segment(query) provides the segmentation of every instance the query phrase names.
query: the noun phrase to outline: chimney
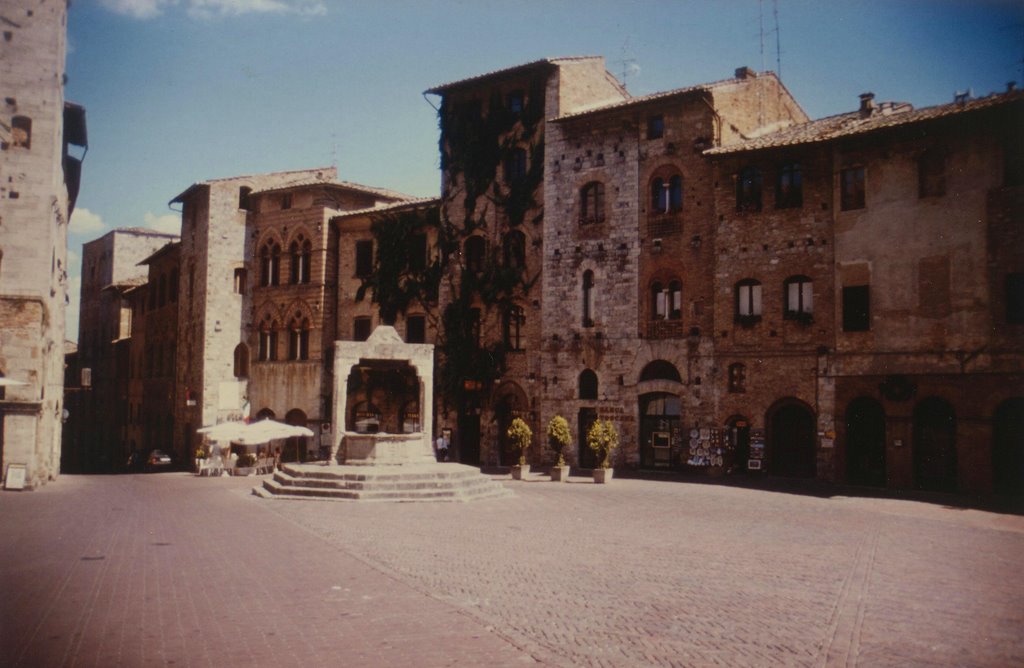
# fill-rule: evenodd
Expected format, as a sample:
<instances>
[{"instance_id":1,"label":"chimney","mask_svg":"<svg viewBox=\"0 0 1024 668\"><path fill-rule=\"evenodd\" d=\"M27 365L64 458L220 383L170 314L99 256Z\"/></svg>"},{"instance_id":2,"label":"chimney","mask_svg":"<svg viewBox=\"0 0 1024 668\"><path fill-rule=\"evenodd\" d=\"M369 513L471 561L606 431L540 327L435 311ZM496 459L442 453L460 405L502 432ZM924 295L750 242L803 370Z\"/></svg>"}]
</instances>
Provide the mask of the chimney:
<instances>
[{"instance_id":1,"label":"chimney","mask_svg":"<svg viewBox=\"0 0 1024 668\"><path fill-rule=\"evenodd\" d=\"M1012 92L1017 89L1016 88L1016 81L1009 81L1006 85L1006 91L1007 93Z\"/></svg>"},{"instance_id":2,"label":"chimney","mask_svg":"<svg viewBox=\"0 0 1024 668\"><path fill-rule=\"evenodd\" d=\"M749 79L756 78L757 76L756 72L748 66L744 66L735 69L735 79Z\"/></svg>"},{"instance_id":3,"label":"chimney","mask_svg":"<svg viewBox=\"0 0 1024 668\"><path fill-rule=\"evenodd\" d=\"M859 109L861 117L868 117L872 115L875 109L874 98L874 93L870 92L867 92L860 94L860 105Z\"/></svg>"}]
</instances>

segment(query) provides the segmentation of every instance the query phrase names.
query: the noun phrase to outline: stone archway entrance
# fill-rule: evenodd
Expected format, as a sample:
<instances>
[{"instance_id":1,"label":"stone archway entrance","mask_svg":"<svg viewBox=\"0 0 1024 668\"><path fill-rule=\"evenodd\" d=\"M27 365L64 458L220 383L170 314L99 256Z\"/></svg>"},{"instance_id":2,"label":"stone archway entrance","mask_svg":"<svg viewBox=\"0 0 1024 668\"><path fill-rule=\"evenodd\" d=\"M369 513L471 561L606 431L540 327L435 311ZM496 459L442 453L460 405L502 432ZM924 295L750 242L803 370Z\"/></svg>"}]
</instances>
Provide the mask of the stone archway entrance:
<instances>
[{"instance_id":1,"label":"stone archway entrance","mask_svg":"<svg viewBox=\"0 0 1024 668\"><path fill-rule=\"evenodd\" d=\"M867 397L862 397L851 401L847 408L845 416L845 436L846 476L847 482L854 484L881 487L886 486L886 416L883 408L877 400Z\"/></svg>"},{"instance_id":2,"label":"stone archway entrance","mask_svg":"<svg viewBox=\"0 0 1024 668\"><path fill-rule=\"evenodd\" d=\"M921 401L914 410L913 419L914 438L913 436L915 481L917 488L923 490L953 492L958 488L955 414L949 403L937 397L933 397Z\"/></svg>"},{"instance_id":3,"label":"stone archway entrance","mask_svg":"<svg viewBox=\"0 0 1024 668\"><path fill-rule=\"evenodd\" d=\"M512 421L517 417L528 421L528 412L526 395L519 386L514 383L502 389L501 396L497 401L496 412L498 431L498 463L502 466L511 466L519 463L519 453L513 448L507 433Z\"/></svg>"},{"instance_id":4,"label":"stone archway entrance","mask_svg":"<svg viewBox=\"0 0 1024 668\"><path fill-rule=\"evenodd\" d=\"M584 407L579 409L577 419L578 458L577 460L579 468L590 469L596 468L599 464L596 453L587 445L587 434L594 423L597 419L597 409L592 407Z\"/></svg>"},{"instance_id":5,"label":"stone archway entrance","mask_svg":"<svg viewBox=\"0 0 1024 668\"><path fill-rule=\"evenodd\" d=\"M794 399L781 401L769 411L766 422L768 429L767 455L769 464L768 472L774 476L811 478L816 476L816 441L815 418L813 412L803 403Z\"/></svg>"},{"instance_id":6,"label":"stone archway entrance","mask_svg":"<svg viewBox=\"0 0 1024 668\"><path fill-rule=\"evenodd\" d=\"M681 422L681 400L677 395L666 393L652 393L640 395L640 467L645 468L667 468L677 461L682 447Z\"/></svg>"}]
</instances>

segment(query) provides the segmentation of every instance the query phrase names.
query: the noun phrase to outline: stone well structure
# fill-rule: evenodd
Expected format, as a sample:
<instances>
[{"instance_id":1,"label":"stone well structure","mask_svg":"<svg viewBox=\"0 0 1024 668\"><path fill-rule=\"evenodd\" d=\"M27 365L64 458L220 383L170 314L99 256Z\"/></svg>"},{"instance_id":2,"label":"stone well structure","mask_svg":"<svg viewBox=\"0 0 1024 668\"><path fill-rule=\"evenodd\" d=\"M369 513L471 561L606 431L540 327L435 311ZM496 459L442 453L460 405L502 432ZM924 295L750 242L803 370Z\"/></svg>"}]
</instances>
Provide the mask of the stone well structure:
<instances>
[{"instance_id":1,"label":"stone well structure","mask_svg":"<svg viewBox=\"0 0 1024 668\"><path fill-rule=\"evenodd\" d=\"M504 486L469 465L436 462L431 444L433 395L433 345L404 343L392 326L379 326L365 342L339 341L335 343L333 424L337 426L328 461L306 464L288 464L253 492L263 497L409 501L420 500L468 500L508 495Z\"/></svg>"}]
</instances>

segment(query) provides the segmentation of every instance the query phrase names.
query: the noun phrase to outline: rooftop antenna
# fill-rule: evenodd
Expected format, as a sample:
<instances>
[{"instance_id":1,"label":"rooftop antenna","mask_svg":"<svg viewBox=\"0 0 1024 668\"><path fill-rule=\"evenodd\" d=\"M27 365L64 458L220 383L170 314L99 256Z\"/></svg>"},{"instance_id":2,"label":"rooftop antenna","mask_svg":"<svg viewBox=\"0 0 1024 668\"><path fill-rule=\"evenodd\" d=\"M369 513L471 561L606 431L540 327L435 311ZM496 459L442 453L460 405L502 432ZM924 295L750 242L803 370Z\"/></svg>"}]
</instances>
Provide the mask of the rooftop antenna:
<instances>
[{"instance_id":1,"label":"rooftop antenna","mask_svg":"<svg viewBox=\"0 0 1024 668\"><path fill-rule=\"evenodd\" d=\"M332 132L331 137L332 141L331 156L331 167L337 169L337 147L336 134Z\"/></svg>"},{"instance_id":2,"label":"rooftop antenna","mask_svg":"<svg viewBox=\"0 0 1024 668\"><path fill-rule=\"evenodd\" d=\"M778 0L773 0L773 5L774 27L776 46L776 74L780 82L782 78L781 57L781 39L779 25Z\"/></svg>"},{"instance_id":3,"label":"rooftop antenna","mask_svg":"<svg viewBox=\"0 0 1024 668\"><path fill-rule=\"evenodd\" d=\"M624 88L627 88L627 77L637 72L639 68L636 64L636 58L631 56L631 50L629 46L630 37L627 35L621 50L621 59L615 62L621 65L621 75L620 79Z\"/></svg>"}]
</instances>

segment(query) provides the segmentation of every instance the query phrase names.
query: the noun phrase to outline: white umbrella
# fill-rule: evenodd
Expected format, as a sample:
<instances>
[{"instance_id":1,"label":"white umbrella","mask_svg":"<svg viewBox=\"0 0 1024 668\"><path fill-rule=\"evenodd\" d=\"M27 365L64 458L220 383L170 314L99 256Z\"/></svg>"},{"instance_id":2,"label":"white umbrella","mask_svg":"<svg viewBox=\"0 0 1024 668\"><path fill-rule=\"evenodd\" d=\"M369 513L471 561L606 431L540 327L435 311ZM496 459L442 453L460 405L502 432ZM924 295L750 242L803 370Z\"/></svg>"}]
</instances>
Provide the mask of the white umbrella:
<instances>
[{"instance_id":1,"label":"white umbrella","mask_svg":"<svg viewBox=\"0 0 1024 668\"><path fill-rule=\"evenodd\" d=\"M0 387L11 386L22 386L27 384L27 383L20 381L0 376Z\"/></svg>"},{"instance_id":2,"label":"white umbrella","mask_svg":"<svg viewBox=\"0 0 1024 668\"><path fill-rule=\"evenodd\" d=\"M247 445L254 445L263 444L273 440L297 437L307 437L315 435L313 431L305 427L290 425L270 419L265 419L247 425L240 436L233 439L239 443Z\"/></svg>"},{"instance_id":3,"label":"white umbrella","mask_svg":"<svg viewBox=\"0 0 1024 668\"><path fill-rule=\"evenodd\" d=\"M197 430L197 433L205 435L208 439L216 441L228 441L235 440L245 433L245 429L249 426L245 422L239 421L230 421L204 427Z\"/></svg>"}]
</instances>

